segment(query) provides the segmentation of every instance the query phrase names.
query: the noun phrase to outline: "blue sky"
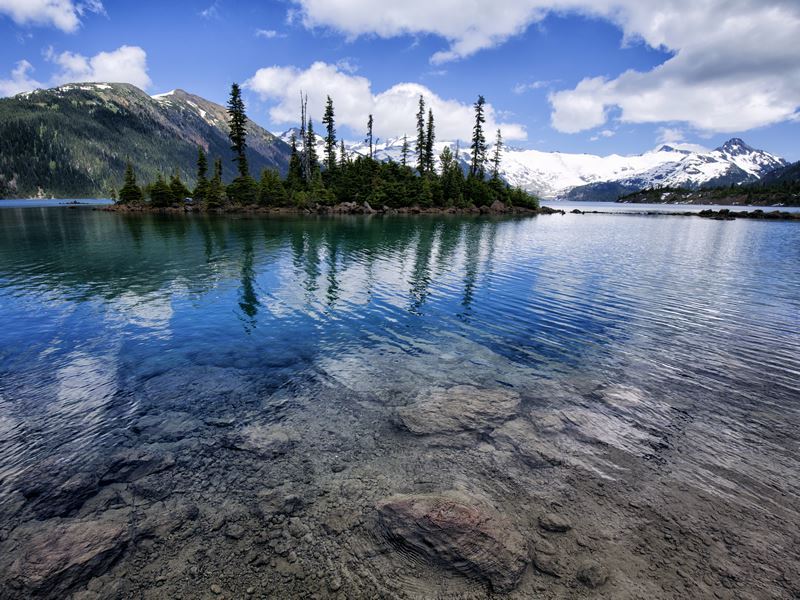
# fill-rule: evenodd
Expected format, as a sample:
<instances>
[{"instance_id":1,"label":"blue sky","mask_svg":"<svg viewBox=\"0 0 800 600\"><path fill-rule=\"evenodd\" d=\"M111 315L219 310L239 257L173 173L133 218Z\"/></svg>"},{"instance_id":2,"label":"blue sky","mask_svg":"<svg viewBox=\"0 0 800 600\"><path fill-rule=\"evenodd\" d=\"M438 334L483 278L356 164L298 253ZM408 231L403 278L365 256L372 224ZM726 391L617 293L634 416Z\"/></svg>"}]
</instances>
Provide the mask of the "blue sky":
<instances>
[{"instance_id":1,"label":"blue sky","mask_svg":"<svg viewBox=\"0 0 800 600\"><path fill-rule=\"evenodd\" d=\"M501 126L510 145L540 149L601 154L642 152L664 141L715 146L733 136L792 160L800 160L800 7L786 0L727 3L716 0L638 0L499 0L491 5L450 0L407 0L389 15L371 0L199 1L0 0L0 95L77 79L116 79L134 82L154 94L178 87L224 104L231 81L245 83L250 117L275 132L292 126L300 88L309 93L312 116L318 121L326 92L332 95L340 117L340 132L350 139L361 138L367 112L375 112L377 134L385 138L413 131L413 100L422 92L435 111L441 137L467 137L470 105L480 92L491 103L490 126Z\"/></svg>"}]
</instances>

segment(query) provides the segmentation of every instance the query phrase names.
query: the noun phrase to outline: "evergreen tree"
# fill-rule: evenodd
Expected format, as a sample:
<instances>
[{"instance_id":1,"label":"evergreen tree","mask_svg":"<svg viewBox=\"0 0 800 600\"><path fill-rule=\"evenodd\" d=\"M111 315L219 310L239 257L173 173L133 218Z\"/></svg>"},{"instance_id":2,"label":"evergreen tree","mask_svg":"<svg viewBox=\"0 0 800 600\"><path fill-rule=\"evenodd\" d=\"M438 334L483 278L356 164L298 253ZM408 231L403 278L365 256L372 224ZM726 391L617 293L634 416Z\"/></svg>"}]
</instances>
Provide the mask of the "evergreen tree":
<instances>
[{"instance_id":1,"label":"evergreen tree","mask_svg":"<svg viewBox=\"0 0 800 600\"><path fill-rule=\"evenodd\" d=\"M301 191L305 186L305 178L303 172L303 167L297 146L297 138L293 132L290 142L291 151L289 165L286 182L286 186L290 194Z\"/></svg>"},{"instance_id":2,"label":"evergreen tree","mask_svg":"<svg viewBox=\"0 0 800 600\"><path fill-rule=\"evenodd\" d=\"M205 199L205 207L211 209L216 209L222 207L225 201L225 187L222 180L222 159L216 158L214 168L214 176L209 182Z\"/></svg>"},{"instance_id":3,"label":"evergreen tree","mask_svg":"<svg viewBox=\"0 0 800 600\"><path fill-rule=\"evenodd\" d=\"M150 202L153 207L162 208L170 206L173 200L172 191L161 173L158 173L156 180L150 188L149 194L150 198Z\"/></svg>"},{"instance_id":4,"label":"evergreen tree","mask_svg":"<svg viewBox=\"0 0 800 600\"><path fill-rule=\"evenodd\" d=\"M426 134L425 147L425 168L428 173L434 173L434 144L435 136L433 111L429 109Z\"/></svg>"},{"instance_id":5,"label":"evergreen tree","mask_svg":"<svg viewBox=\"0 0 800 600\"><path fill-rule=\"evenodd\" d=\"M137 184L135 175L132 164L128 161L126 168L124 179L124 184L119 193L119 203L124 204L140 204L143 200L143 194L141 189Z\"/></svg>"},{"instance_id":6,"label":"evergreen tree","mask_svg":"<svg viewBox=\"0 0 800 600\"><path fill-rule=\"evenodd\" d=\"M169 185L172 196L172 201L175 203L183 203L186 198L190 196L190 191L181 179L178 170L176 169L170 181Z\"/></svg>"},{"instance_id":7,"label":"evergreen tree","mask_svg":"<svg viewBox=\"0 0 800 600\"><path fill-rule=\"evenodd\" d=\"M425 129L425 104L423 96L420 94L419 103L419 109L416 116L417 120L417 140L416 145L417 165L417 169L420 174L423 174L425 170L425 148L427 137Z\"/></svg>"},{"instance_id":8,"label":"evergreen tree","mask_svg":"<svg viewBox=\"0 0 800 600\"><path fill-rule=\"evenodd\" d=\"M261 178L259 185L259 193L258 200L260 205L267 206L284 206L288 204L289 197L278 172L272 169L264 169Z\"/></svg>"},{"instance_id":9,"label":"evergreen tree","mask_svg":"<svg viewBox=\"0 0 800 600\"><path fill-rule=\"evenodd\" d=\"M199 203L204 201L208 183L207 175L208 165L206 155L202 147L198 147L197 172L197 181L193 196L194 201Z\"/></svg>"},{"instance_id":10,"label":"evergreen tree","mask_svg":"<svg viewBox=\"0 0 800 600\"><path fill-rule=\"evenodd\" d=\"M492 161L492 181L496 182L500 181L500 176L501 154L503 146L501 130L498 127L496 134L496 138Z\"/></svg>"},{"instance_id":11,"label":"evergreen tree","mask_svg":"<svg viewBox=\"0 0 800 600\"><path fill-rule=\"evenodd\" d=\"M246 154L246 129L247 119L239 85L233 82L231 89L228 105L228 109L231 147L235 154L234 160L237 164L240 177L249 177L249 172Z\"/></svg>"},{"instance_id":12,"label":"evergreen tree","mask_svg":"<svg viewBox=\"0 0 800 600\"><path fill-rule=\"evenodd\" d=\"M405 167L407 165L409 153L409 146L407 138L407 135L404 134L403 138L403 142L401 152L401 165Z\"/></svg>"},{"instance_id":13,"label":"evergreen tree","mask_svg":"<svg viewBox=\"0 0 800 600\"><path fill-rule=\"evenodd\" d=\"M311 183L319 172L319 165L318 156L316 150L316 136L313 129L313 123L311 119L308 118L306 130L306 140L305 149L306 155L305 159L307 167L306 178L307 182Z\"/></svg>"},{"instance_id":14,"label":"evergreen tree","mask_svg":"<svg viewBox=\"0 0 800 600\"><path fill-rule=\"evenodd\" d=\"M369 114L368 118L367 131L367 136L365 140L368 144L369 149L369 153L368 155L370 159L373 159L373 115Z\"/></svg>"},{"instance_id":15,"label":"evergreen tree","mask_svg":"<svg viewBox=\"0 0 800 600\"><path fill-rule=\"evenodd\" d=\"M327 95L327 100L324 115L322 121L326 127L325 150L325 165L329 172L336 169L336 132L335 128L333 103L331 97Z\"/></svg>"},{"instance_id":16,"label":"evergreen tree","mask_svg":"<svg viewBox=\"0 0 800 600\"><path fill-rule=\"evenodd\" d=\"M483 127L485 123L485 98L480 94L474 106L475 112L475 123L473 129L472 146L472 159L470 169L470 176L483 180L485 177L486 147L486 142Z\"/></svg>"},{"instance_id":17,"label":"evergreen tree","mask_svg":"<svg viewBox=\"0 0 800 600\"><path fill-rule=\"evenodd\" d=\"M340 140L340 148L339 155L340 167L343 168L346 166L349 161L344 142L344 140Z\"/></svg>"}]
</instances>

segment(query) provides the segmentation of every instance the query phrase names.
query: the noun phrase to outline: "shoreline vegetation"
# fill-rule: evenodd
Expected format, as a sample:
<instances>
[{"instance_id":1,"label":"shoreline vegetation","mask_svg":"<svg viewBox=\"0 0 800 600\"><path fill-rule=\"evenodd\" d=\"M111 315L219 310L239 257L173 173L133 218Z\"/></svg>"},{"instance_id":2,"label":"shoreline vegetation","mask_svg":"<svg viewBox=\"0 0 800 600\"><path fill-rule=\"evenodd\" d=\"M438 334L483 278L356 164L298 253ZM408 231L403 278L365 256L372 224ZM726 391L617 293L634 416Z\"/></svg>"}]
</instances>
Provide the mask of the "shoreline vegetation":
<instances>
[{"instance_id":1,"label":"shoreline vegetation","mask_svg":"<svg viewBox=\"0 0 800 600\"><path fill-rule=\"evenodd\" d=\"M417 133L413 151L406 135L400 162L376 160L373 156L375 123L371 113L366 120L367 155L352 156L347 153L343 140L337 139L333 101L328 95L322 122L325 129L323 156L319 158L313 120L308 116L307 96L300 94L300 135L291 137L291 157L285 178L277 170L265 169L257 182L250 174L247 156L247 119L239 85L234 83L231 88L227 109L231 149L239 176L227 184L223 183L223 158L214 158L213 173L209 178L209 158L202 147L198 147L196 183L193 191L182 181L177 169L169 180L162 173L152 182L140 187L132 164L128 161L122 189L111 194L115 203L110 210L173 212L177 211L226 212L258 211L373 212L377 206L383 211L512 212L539 213L539 199L520 188L512 188L498 175L503 145L501 131L497 130L492 156L488 155L485 128L485 99L480 95L474 105L475 116L471 146L471 160L467 174L449 146L440 154L438 170L434 153L435 127L434 115L420 95L416 117Z\"/></svg>"}]
</instances>

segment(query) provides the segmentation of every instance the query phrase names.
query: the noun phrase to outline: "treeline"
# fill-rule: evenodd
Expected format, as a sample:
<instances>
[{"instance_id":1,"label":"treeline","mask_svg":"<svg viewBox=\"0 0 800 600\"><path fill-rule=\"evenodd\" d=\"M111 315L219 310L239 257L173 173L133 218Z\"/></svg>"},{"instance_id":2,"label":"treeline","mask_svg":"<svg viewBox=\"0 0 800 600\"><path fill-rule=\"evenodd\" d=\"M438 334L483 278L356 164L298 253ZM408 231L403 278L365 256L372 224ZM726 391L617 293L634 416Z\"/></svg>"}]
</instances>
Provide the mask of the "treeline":
<instances>
[{"instance_id":1,"label":"treeline","mask_svg":"<svg viewBox=\"0 0 800 600\"><path fill-rule=\"evenodd\" d=\"M246 154L246 115L239 85L233 83L228 103L231 148L238 175L227 184L223 180L222 158L216 158L210 172L209 160L202 148L198 148L196 187L190 191L176 171L170 178L163 174L143 187L138 186L132 165L127 166L124 185L115 199L120 204L146 204L159 208L183 204L187 198L206 211L247 206L308 208L318 205L333 205L345 202L368 203L374 207L451 207L462 208L488 206L498 201L505 205L535 209L539 206L537 198L518 188L511 188L501 179L499 171L503 145L500 129L496 133L494 148L489 156L485 130L485 99L480 95L474 105L475 115L468 170L463 169L458 154L447 147L440 153L436 169L434 114L420 95L417 116L417 134L413 150L405 136L400 161L379 161L374 158L375 143L373 114L368 116L366 137L367 155L350 155L337 135L333 100L328 96L322 122L324 129L323 157L318 156L314 124L307 111L307 97L301 96L299 135L292 135L290 161L285 179L276 170L264 169L258 181L251 176Z\"/></svg>"},{"instance_id":2,"label":"treeline","mask_svg":"<svg viewBox=\"0 0 800 600\"><path fill-rule=\"evenodd\" d=\"M732 204L800 206L800 180L792 180L787 179L765 183L757 183L705 188L695 190L677 187L664 187L647 189L620 196L617 202L652 203L698 201L710 204Z\"/></svg>"}]
</instances>

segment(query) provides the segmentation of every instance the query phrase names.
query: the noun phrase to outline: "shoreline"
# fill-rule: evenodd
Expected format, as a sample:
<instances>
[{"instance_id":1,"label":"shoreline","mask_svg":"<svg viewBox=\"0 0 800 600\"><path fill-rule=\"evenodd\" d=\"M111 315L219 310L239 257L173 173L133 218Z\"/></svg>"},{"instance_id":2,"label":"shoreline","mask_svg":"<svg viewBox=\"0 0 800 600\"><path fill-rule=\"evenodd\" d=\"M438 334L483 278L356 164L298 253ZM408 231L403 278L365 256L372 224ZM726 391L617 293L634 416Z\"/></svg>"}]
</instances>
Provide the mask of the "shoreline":
<instances>
[{"instance_id":1,"label":"shoreline","mask_svg":"<svg viewBox=\"0 0 800 600\"><path fill-rule=\"evenodd\" d=\"M740 219L783 221L800 221L800 213L776 210L767 212L760 209L749 211L733 211L729 209L712 210L708 209L699 212L691 211L678 211L672 212L648 210L634 211L613 211L581 210L577 208L568 213L581 215L590 214L613 215L646 216L675 216L698 217L714 220L730 221Z\"/></svg>"}]
</instances>

